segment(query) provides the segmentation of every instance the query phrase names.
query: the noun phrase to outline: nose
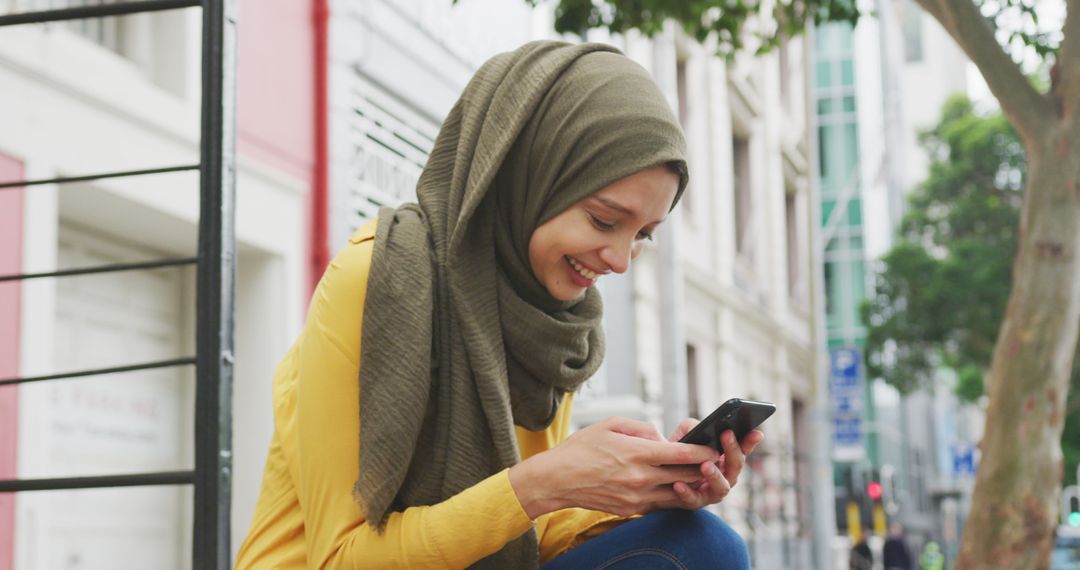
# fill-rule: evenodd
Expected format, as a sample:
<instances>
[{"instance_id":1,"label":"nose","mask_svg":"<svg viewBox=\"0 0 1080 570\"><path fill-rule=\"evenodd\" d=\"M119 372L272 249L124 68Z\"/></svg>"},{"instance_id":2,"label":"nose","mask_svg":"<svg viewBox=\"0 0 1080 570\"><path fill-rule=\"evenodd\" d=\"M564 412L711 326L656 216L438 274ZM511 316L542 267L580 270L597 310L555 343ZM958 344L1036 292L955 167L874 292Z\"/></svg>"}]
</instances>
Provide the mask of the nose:
<instances>
[{"instance_id":1,"label":"nose","mask_svg":"<svg viewBox=\"0 0 1080 570\"><path fill-rule=\"evenodd\" d=\"M621 274L626 272L633 257L634 241L619 240L606 246L601 251L600 256L601 260L616 273Z\"/></svg>"}]
</instances>

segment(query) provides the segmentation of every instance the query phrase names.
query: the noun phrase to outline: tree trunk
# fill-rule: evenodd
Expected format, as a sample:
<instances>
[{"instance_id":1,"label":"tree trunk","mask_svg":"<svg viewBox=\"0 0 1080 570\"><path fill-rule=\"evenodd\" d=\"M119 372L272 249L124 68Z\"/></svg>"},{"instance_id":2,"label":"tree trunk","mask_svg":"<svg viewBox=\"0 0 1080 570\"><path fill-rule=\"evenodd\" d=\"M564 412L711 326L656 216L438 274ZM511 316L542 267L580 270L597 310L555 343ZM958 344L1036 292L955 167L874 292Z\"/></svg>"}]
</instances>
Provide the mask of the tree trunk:
<instances>
[{"instance_id":1,"label":"tree trunk","mask_svg":"<svg viewBox=\"0 0 1080 570\"><path fill-rule=\"evenodd\" d=\"M1080 320L1080 142L1075 136L1075 117L1065 116L1034 141L1027 139L1028 176L1020 228L1020 245L1013 265L1013 287L994 351L987 389L989 397L985 431L979 447L982 453L972 499L972 509L964 529L957 569L1048 569L1058 512L1063 465L1060 443Z\"/></svg>"}]
</instances>

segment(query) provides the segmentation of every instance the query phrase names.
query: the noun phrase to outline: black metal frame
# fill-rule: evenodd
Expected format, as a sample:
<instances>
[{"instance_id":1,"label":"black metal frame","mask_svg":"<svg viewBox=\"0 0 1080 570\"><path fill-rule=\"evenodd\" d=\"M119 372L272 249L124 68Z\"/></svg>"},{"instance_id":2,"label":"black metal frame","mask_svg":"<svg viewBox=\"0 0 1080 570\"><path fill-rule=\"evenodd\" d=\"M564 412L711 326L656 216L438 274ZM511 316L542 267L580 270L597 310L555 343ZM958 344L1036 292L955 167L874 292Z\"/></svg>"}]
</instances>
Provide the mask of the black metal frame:
<instances>
[{"instance_id":1,"label":"black metal frame","mask_svg":"<svg viewBox=\"0 0 1080 570\"><path fill-rule=\"evenodd\" d=\"M0 386L167 367L196 365L195 470L65 478L0 480L0 493L45 490L79 489L155 485L194 485L193 568L206 569L227 569L230 565L230 506L231 500L233 332L235 265L235 108L236 0L136 0L125 2L16 14L0 15L0 26L105 17L200 6L203 10L202 78L200 164L0 183L0 190L47 184L60 184L112 178L200 170L200 210L198 256L72 269L34 274L0 275L0 282L189 265L197 265L197 327L195 356L113 367L20 378L0 378Z\"/></svg>"}]
</instances>

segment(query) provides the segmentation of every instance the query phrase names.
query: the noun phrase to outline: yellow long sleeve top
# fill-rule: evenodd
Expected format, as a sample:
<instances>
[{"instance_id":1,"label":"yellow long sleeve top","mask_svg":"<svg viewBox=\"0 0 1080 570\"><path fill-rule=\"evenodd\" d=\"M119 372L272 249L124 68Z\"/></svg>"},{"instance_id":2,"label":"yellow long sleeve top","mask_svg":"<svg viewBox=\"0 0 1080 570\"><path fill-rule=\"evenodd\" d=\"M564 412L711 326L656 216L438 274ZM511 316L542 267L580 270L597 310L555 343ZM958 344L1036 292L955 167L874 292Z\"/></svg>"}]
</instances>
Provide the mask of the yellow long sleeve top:
<instances>
[{"instance_id":1,"label":"yellow long sleeve top","mask_svg":"<svg viewBox=\"0 0 1080 570\"><path fill-rule=\"evenodd\" d=\"M512 489L506 469L442 502L392 513L382 535L367 523L351 493L359 471L359 366L362 317L374 236L374 221L352 235L350 242L332 261L314 292L304 329L276 369L273 381L274 430L256 509L249 532L238 553L236 569L363 568L462 568L489 555L536 525L542 564L572 547L619 524L623 519L610 514L582 509L564 509L530 520ZM568 394L550 427L536 433L517 427L517 440L523 459L553 447L568 436L572 397Z\"/></svg>"}]
</instances>

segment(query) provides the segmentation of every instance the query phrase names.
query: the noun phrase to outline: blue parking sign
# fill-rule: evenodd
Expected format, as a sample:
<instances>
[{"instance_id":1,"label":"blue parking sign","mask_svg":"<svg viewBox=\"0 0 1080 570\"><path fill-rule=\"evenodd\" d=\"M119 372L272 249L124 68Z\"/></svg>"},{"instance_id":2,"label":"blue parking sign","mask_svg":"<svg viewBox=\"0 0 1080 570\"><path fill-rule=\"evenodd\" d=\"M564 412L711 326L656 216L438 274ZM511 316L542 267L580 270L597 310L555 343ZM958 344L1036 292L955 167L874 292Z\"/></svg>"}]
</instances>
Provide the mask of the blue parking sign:
<instances>
[{"instance_id":1,"label":"blue parking sign","mask_svg":"<svg viewBox=\"0 0 1080 570\"><path fill-rule=\"evenodd\" d=\"M862 419L862 406L864 394L861 366L861 354L857 348L837 348L830 351L830 394L833 431L833 459L839 461L857 461L862 459L866 453L863 444Z\"/></svg>"}]
</instances>

